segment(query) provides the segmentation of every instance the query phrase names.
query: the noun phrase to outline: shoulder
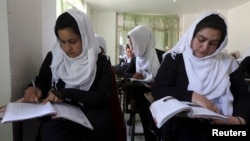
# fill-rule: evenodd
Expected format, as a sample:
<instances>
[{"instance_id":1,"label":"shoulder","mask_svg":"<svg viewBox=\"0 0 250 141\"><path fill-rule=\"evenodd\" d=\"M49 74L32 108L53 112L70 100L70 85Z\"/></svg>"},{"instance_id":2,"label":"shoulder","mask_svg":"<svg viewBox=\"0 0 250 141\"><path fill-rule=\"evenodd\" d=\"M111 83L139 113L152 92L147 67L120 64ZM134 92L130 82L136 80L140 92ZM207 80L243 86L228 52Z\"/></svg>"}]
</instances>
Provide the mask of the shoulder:
<instances>
[{"instance_id":1,"label":"shoulder","mask_svg":"<svg viewBox=\"0 0 250 141\"><path fill-rule=\"evenodd\" d=\"M102 64L109 63L112 61L110 61L110 57L106 55L100 54L98 55L97 64L101 64L100 65Z\"/></svg>"},{"instance_id":2,"label":"shoulder","mask_svg":"<svg viewBox=\"0 0 250 141\"><path fill-rule=\"evenodd\" d=\"M52 58L53 56L51 51L49 51L46 56L44 60L44 61L48 62L46 61L52 61Z\"/></svg>"},{"instance_id":3,"label":"shoulder","mask_svg":"<svg viewBox=\"0 0 250 141\"><path fill-rule=\"evenodd\" d=\"M182 53L176 54L169 53L165 55L163 59L166 60L178 61L182 60L183 62L183 54Z\"/></svg>"},{"instance_id":4,"label":"shoulder","mask_svg":"<svg viewBox=\"0 0 250 141\"><path fill-rule=\"evenodd\" d=\"M46 56L46 59L47 57L52 58L52 51L49 51Z\"/></svg>"}]
</instances>

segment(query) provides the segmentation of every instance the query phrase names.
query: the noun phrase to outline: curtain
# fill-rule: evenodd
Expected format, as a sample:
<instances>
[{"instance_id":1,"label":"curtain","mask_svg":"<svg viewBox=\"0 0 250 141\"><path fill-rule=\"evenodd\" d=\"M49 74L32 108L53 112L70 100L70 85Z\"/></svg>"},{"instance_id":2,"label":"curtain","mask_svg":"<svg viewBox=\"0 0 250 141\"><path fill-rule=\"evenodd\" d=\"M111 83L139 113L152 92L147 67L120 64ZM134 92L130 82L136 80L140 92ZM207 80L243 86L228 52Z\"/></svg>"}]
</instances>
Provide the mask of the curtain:
<instances>
[{"instance_id":1,"label":"curtain","mask_svg":"<svg viewBox=\"0 0 250 141\"><path fill-rule=\"evenodd\" d=\"M120 36L122 36L122 42L125 43L127 42L127 33L134 27L138 25L143 24L148 26L152 28L153 31L155 36L155 40L156 48L163 50L168 50L172 48L178 40L179 38L179 29L180 31L179 24L179 17L176 15L167 15L169 16L161 15L146 15L132 14L124 13L123 16L123 23L122 27L122 31Z\"/></svg>"},{"instance_id":2,"label":"curtain","mask_svg":"<svg viewBox=\"0 0 250 141\"><path fill-rule=\"evenodd\" d=\"M58 1L57 2L57 14L60 15L60 14L68 9L74 8L84 11L84 0L60 0Z\"/></svg>"}]
</instances>

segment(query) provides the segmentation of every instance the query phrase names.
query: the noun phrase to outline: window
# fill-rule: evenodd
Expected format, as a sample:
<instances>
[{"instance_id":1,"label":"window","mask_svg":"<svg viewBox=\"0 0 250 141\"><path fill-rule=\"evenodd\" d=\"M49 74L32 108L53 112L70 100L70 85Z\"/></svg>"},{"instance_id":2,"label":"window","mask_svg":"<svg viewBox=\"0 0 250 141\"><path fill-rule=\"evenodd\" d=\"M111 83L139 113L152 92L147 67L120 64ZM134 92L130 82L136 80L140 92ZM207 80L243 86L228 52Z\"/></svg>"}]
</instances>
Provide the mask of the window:
<instances>
[{"instance_id":1,"label":"window","mask_svg":"<svg viewBox=\"0 0 250 141\"><path fill-rule=\"evenodd\" d=\"M122 45L126 44L127 37L127 33L134 27L140 24L143 24L148 26L151 27L154 32L155 38L156 48L163 50L168 50L172 48L177 42L179 38L179 29L180 31L179 24L179 17L175 15L171 15L167 16L163 15L144 15L130 14L125 13L121 14L118 14L118 30L117 28L119 39L123 39L118 42Z\"/></svg>"},{"instance_id":2,"label":"window","mask_svg":"<svg viewBox=\"0 0 250 141\"><path fill-rule=\"evenodd\" d=\"M86 12L84 10L84 0L58 0L57 3L57 14L60 15L60 14L68 9L74 8L84 11L82 12Z\"/></svg>"}]
</instances>

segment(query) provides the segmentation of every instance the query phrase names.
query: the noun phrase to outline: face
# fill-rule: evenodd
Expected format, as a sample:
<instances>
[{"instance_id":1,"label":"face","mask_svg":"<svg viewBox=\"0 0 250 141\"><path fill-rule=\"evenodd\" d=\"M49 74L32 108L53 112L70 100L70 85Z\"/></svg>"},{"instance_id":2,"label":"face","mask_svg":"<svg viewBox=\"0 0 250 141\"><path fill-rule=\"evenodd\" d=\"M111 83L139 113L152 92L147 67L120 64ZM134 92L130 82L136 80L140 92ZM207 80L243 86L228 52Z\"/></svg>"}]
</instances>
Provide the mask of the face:
<instances>
[{"instance_id":1,"label":"face","mask_svg":"<svg viewBox=\"0 0 250 141\"><path fill-rule=\"evenodd\" d=\"M197 33L194 37L191 42L191 47L193 51L194 56L201 58L210 55L215 52L219 45L221 38L221 32L218 30L210 28L205 28L197 32Z\"/></svg>"},{"instance_id":2,"label":"face","mask_svg":"<svg viewBox=\"0 0 250 141\"><path fill-rule=\"evenodd\" d=\"M68 57L73 58L74 58L80 55L82 51L82 43L79 35L75 33L69 28L64 28L66 29L58 30L58 34L61 47Z\"/></svg>"},{"instance_id":3,"label":"face","mask_svg":"<svg viewBox=\"0 0 250 141\"><path fill-rule=\"evenodd\" d=\"M128 48L126 48L126 53L129 58L131 58L133 56L133 52L132 49Z\"/></svg>"}]
</instances>

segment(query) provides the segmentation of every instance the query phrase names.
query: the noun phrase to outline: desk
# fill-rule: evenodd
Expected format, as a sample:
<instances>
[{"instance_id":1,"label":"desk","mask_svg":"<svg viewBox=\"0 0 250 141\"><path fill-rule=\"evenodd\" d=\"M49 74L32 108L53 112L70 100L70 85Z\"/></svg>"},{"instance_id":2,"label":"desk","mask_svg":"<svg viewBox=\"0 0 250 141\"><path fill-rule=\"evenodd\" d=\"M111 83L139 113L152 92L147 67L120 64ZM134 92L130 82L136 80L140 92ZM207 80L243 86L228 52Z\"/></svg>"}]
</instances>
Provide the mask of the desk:
<instances>
[{"instance_id":1,"label":"desk","mask_svg":"<svg viewBox=\"0 0 250 141\"><path fill-rule=\"evenodd\" d=\"M134 94L135 96L134 90L140 88L145 88L145 87L142 83L138 82L133 82L126 80L125 80L119 84L123 92L124 97L123 98L123 111L130 114L131 110L135 110L133 109L131 109L135 107L135 103ZM134 105L131 105L132 104Z\"/></svg>"},{"instance_id":2,"label":"desk","mask_svg":"<svg viewBox=\"0 0 250 141\"><path fill-rule=\"evenodd\" d=\"M140 115L141 121L144 127L142 128L148 128L146 127L145 127L147 122L148 122L147 114L145 114L145 111L150 110L146 108L149 106L147 103L148 102L144 96L144 92L150 91L150 89L148 88L143 84L139 82L135 82L126 81L120 85L124 88L125 94L125 105L124 110L126 110L126 112L130 114L129 124L130 122L129 134L131 138L131 141L134 141L134 136L140 135L144 135L144 132L135 132L135 124L136 114L139 113ZM144 117L141 117L142 116ZM145 132L145 129L144 130Z\"/></svg>"}]
</instances>

